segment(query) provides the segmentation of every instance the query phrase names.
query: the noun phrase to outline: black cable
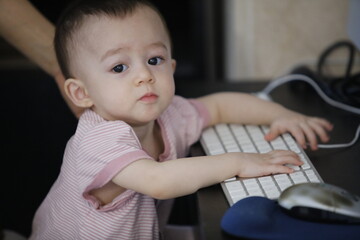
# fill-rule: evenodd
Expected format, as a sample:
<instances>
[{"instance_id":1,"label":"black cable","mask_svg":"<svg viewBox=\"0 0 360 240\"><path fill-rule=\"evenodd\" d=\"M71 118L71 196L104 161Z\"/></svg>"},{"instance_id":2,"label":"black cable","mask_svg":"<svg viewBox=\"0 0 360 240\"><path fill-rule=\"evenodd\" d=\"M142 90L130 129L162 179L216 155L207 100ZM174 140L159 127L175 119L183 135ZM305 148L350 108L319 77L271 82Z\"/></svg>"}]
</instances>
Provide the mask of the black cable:
<instances>
[{"instance_id":1,"label":"black cable","mask_svg":"<svg viewBox=\"0 0 360 240\"><path fill-rule=\"evenodd\" d=\"M356 48L350 41L340 41L333 44L323 51L319 58L317 65L317 79L319 84L330 97L336 100L341 101L347 104L358 107L360 106L360 73L352 75L351 74L354 63ZM345 71L343 77L336 77L326 76L323 71L327 58L335 51L340 48L344 48L348 50L348 59Z\"/></svg>"},{"instance_id":2,"label":"black cable","mask_svg":"<svg viewBox=\"0 0 360 240\"><path fill-rule=\"evenodd\" d=\"M343 77L345 81L348 81L351 74L352 69L355 55L355 47L351 42L347 41L340 41L333 44L326 49L325 50L320 56L317 65L317 71L320 77L322 78L326 78L324 74L323 73L323 68L325 65L326 60L329 55L336 50L340 48L345 48L349 50L349 53L348 60L345 73Z\"/></svg>"}]
</instances>

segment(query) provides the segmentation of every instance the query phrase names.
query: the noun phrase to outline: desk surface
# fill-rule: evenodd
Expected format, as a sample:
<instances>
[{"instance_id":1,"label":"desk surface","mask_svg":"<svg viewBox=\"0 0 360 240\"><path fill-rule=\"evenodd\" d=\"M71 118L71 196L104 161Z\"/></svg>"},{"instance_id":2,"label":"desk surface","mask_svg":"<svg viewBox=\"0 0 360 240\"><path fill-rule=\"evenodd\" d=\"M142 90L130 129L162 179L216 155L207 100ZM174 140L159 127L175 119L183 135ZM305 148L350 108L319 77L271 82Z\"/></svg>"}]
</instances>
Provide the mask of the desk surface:
<instances>
[{"instance_id":1,"label":"desk surface","mask_svg":"<svg viewBox=\"0 0 360 240\"><path fill-rule=\"evenodd\" d=\"M280 103L289 108L305 114L323 117L334 123L334 130L330 133L331 139L331 143L345 143L351 141L354 136L357 126L360 122L360 116L346 112L330 106L322 100L312 88L308 84L295 82L286 84L274 90L271 94L273 100ZM360 196L360 187L358 183L360 182L360 140L355 145L349 148L341 149L321 149L317 151L306 151L313 164L325 182L342 187ZM233 239L221 232L220 225L220 221L224 213L229 207L221 188L219 184L199 190L197 194L199 220L202 234L204 239ZM246 83L232 84L213 86L209 88L204 87L194 92L205 94L215 91L230 90L234 91L253 92L260 91L265 85L265 83L250 83ZM199 143L192 148L192 155L204 155Z\"/></svg>"}]
</instances>

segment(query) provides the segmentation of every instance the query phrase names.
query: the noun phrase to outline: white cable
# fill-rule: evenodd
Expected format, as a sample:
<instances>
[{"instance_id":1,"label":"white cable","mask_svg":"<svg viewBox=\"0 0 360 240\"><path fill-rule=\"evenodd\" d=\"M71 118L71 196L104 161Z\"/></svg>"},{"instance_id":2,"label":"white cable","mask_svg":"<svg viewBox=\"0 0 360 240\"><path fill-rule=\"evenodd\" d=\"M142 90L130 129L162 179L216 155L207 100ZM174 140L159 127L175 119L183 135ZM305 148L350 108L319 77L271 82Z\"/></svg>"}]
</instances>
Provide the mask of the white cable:
<instances>
[{"instance_id":1,"label":"white cable","mask_svg":"<svg viewBox=\"0 0 360 240\"><path fill-rule=\"evenodd\" d=\"M360 109L334 100L328 97L318 85L310 78L304 75L296 74L288 75L283 77L276 79L272 81L258 94L265 99L269 96L270 92L279 86L285 83L292 81L298 81L296 80L304 81L310 84L324 101L333 106L356 114L360 114ZM358 140L360 133L360 124L359 124L354 137L352 141L348 143L340 144L318 144L318 148L343 148L352 146Z\"/></svg>"},{"instance_id":2,"label":"white cable","mask_svg":"<svg viewBox=\"0 0 360 240\"><path fill-rule=\"evenodd\" d=\"M321 148L343 148L352 146L358 139L360 134L360 125L358 125L358 127L354 137L352 141L348 143L342 144L318 144L318 147Z\"/></svg>"},{"instance_id":3,"label":"white cable","mask_svg":"<svg viewBox=\"0 0 360 240\"><path fill-rule=\"evenodd\" d=\"M307 82L308 83L312 86L323 100L329 104L335 107L351 112L356 114L360 114L360 109L349 105L344 104L340 102L334 100L328 97L316 83L310 78L304 75L296 74L291 74L293 75L288 75L274 80L269 83L261 92L267 95L274 89L283 84L292 81L298 81L298 80Z\"/></svg>"}]
</instances>

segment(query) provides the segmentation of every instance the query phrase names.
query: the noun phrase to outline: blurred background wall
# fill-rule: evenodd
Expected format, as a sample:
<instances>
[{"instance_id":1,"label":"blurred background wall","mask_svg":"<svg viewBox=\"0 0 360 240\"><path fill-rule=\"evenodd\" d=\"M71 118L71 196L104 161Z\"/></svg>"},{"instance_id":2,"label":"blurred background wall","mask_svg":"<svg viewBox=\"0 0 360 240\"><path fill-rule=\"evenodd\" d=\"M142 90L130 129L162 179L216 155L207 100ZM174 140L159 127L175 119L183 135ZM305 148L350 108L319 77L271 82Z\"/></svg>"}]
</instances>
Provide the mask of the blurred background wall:
<instances>
[{"instance_id":1,"label":"blurred background wall","mask_svg":"<svg viewBox=\"0 0 360 240\"><path fill-rule=\"evenodd\" d=\"M225 0L225 32L224 36L225 40L224 44L225 64L225 77L232 80L247 79L266 79L275 77L282 74L290 68L300 63L313 64L324 49L331 44L339 40L348 39L346 28L347 24L348 1L341 0ZM334 62L334 65L344 65L346 61L340 54Z\"/></svg>"},{"instance_id":2,"label":"blurred background wall","mask_svg":"<svg viewBox=\"0 0 360 240\"><path fill-rule=\"evenodd\" d=\"M331 44L339 40L348 39L346 28L348 9L348 1L344 0L171 0L151 0L154 4L158 6L167 20L174 43L174 56L179 63L175 78L186 79L193 79L197 81L215 81L268 80L282 74L295 65L302 63L314 64L322 51ZM24 68L35 67L14 50L0 38L0 68ZM61 11L70 0L65 1L56 0L52 1L38 0L30 1L54 23ZM345 64L344 56L340 54L332 63L336 66Z\"/></svg>"}]
</instances>

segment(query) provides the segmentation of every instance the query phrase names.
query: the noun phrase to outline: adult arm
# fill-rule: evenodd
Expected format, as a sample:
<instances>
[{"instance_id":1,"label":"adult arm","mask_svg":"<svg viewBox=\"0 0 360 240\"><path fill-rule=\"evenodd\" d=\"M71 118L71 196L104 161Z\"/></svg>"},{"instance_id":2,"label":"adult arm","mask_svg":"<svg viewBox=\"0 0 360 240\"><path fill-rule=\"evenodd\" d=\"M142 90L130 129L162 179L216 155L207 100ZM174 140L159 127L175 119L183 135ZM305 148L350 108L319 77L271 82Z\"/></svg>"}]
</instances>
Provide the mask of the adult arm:
<instances>
[{"instance_id":1,"label":"adult arm","mask_svg":"<svg viewBox=\"0 0 360 240\"><path fill-rule=\"evenodd\" d=\"M55 26L49 21L27 0L0 0L0 35L7 41L40 67L43 70L54 78L60 90L63 97L75 115L78 116L83 111L71 103L64 91L64 82L65 80L58 65L53 45L53 40L55 32Z\"/></svg>"}]
</instances>

